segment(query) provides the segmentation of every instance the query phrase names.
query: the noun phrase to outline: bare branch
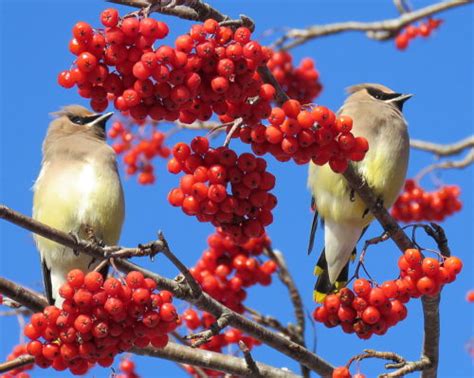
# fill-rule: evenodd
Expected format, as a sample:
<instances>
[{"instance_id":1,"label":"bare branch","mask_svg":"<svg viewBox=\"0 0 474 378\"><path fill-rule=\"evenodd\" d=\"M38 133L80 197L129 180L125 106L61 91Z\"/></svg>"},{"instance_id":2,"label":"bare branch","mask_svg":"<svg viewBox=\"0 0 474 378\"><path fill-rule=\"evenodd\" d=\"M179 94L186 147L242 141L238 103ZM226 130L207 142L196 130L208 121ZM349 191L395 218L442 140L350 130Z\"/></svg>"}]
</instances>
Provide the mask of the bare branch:
<instances>
[{"instance_id":1,"label":"bare branch","mask_svg":"<svg viewBox=\"0 0 474 378\"><path fill-rule=\"evenodd\" d=\"M183 2L183 5L162 5L161 0L107 0L108 2L125 5L137 8L145 9L147 13L156 12L167 15L174 16L187 20L200 21L204 21L210 18L215 20L226 26L233 28L237 28L241 26L247 26L252 32L255 28L253 20L249 17L241 14L239 19L232 19L228 16L223 14L208 4L200 0L188 0Z\"/></svg>"},{"instance_id":2,"label":"bare branch","mask_svg":"<svg viewBox=\"0 0 474 378\"><path fill-rule=\"evenodd\" d=\"M24 306L29 308L36 312L41 311L44 307L48 305L46 298L37 293L3 277L0 277L0 292L11 299L12 299Z\"/></svg>"},{"instance_id":3,"label":"bare branch","mask_svg":"<svg viewBox=\"0 0 474 378\"><path fill-rule=\"evenodd\" d=\"M286 355L303 365L323 376L329 376L333 370L333 366L299 344L271 331L231 310L207 294L202 292L196 299L187 282L178 282L166 278L138 266L124 259L116 259L115 263L118 269L125 272L137 270L141 272L147 277L154 279L159 289L169 290L178 298L193 304L201 310L209 312L217 318L224 312L229 311L232 315L229 325L235 327ZM74 250L100 259L104 257L104 248L98 245L92 244L83 240L79 240L66 233L55 229L0 204L0 217L23 228L68 247Z\"/></svg>"},{"instance_id":4,"label":"bare branch","mask_svg":"<svg viewBox=\"0 0 474 378\"><path fill-rule=\"evenodd\" d=\"M277 319L271 316L264 315L254 309L244 306L245 310L251 315L253 320L264 326L272 328L291 339L296 339L299 337L295 333L292 327L286 327Z\"/></svg>"},{"instance_id":5,"label":"bare branch","mask_svg":"<svg viewBox=\"0 0 474 378\"><path fill-rule=\"evenodd\" d=\"M215 323L213 323L209 329L198 333L188 335L183 338L186 340L194 340L191 347L195 348L200 346L208 342L211 338L211 337L215 336L219 334L221 330L228 326L232 316L232 313L228 312L225 312L217 319Z\"/></svg>"},{"instance_id":6,"label":"bare branch","mask_svg":"<svg viewBox=\"0 0 474 378\"><path fill-rule=\"evenodd\" d=\"M264 252L279 266L278 275L281 281L288 289L295 313L295 317L297 321L297 330L296 328L297 337L296 341L304 344L305 320L305 316L302 299L300 294L292 277L287 267L286 262L282 253L278 251L274 250L270 248L266 248Z\"/></svg>"},{"instance_id":7,"label":"bare branch","mask_svg":"<svg viewBox=\"0 0 474 378\"><path fill-rule=\"evenodd\" d=\"M32 356L28 355L22 355L12 360L1 363L0 364L0 373L5 373L9 371L29 365L33 364L35 360L36 359Z\"/></svg>"},{"instance_id":8,"label":"bare branch","mask_svg":"<svg viewBox=\"0 0 474 378\"><path fill-rule=\"evenodd\" d=\"M415 176L415 181L419 181L426 175L431 172L435 170L442 169L462 169L467 167L474 163L474 148L462 159L453 161L449 160L438 162L428 166L423 169Z\"/></svg>"},{"instance_id":9,"label":"bare branch","mask_svg":"<svg viewBox=\"0 0 474 378\"><path fill-rule=\"evenodd\" d=\"M273 75L270 70L266 65L263 65L258 68L258 72L262 79L265 83L270 84L275 88L276 92L275 100L279 106L280 105L281 105L289 99L289 97L283 90L278 82Z\"/></svg>"},{"instance_id":10,"label":"bare branch","mask_svg":"<svg viewBox=\"0 0 474 378\"><path fill-rule=\"evenodd\" d=\"M376 358L386 360L390 360L394 363L386 363L385 366L386 369L398 369L392 372L380 374L378 378L389 378L402 377L407 374L411 372L417 371L421 371L429 367L430 362L428 358L424 357L417 361L408 361L404 358L398 354L393 352L385 352L366 349L363 354L358 355L353 357L349 363L349 365L354 361L360 361L367 358Z\"/></svg>"},{"instance_id":11,"label":"bare branch","mask_svg":"<svg viewBox=\"0 0 474 378\"><path fill-rule=\"evenodd\" d=\"M285 33L274 45L279 48L286 50L290 49L316 38L351 31L365 32L368 38L379 40L385 40L393 38L402 28L414 22L452 8L472 3L473 0L450 0L431 5L412 12L403 13L400 17L381 21L371 22L362 22L352 21L336 23L324 25L316 25L303 29L292 29Z\"/></svg>"},{"instance_id":12,"label":"bare branch","mask_svg":"<svg viewBox=\"0 0 474 378\"><path fill-rule=\"evenodd\" d=\"M252 371L252 377L262 377L262 374L261 374L257 365L251 354L250 350L245 343L241 339L238 344L241 351L243 352L245 360L250 371Z\"/></svg>"},{"instance_id":13,"label":"bare branch","mask_svg":"<svg viewBox=\"0 0 474 378\"><path fill-rule=\"evenodd\" d=\"M466 138L455 143L443 145L420 140L412 139L410 141L410 147L420 150L430 152L438 156L448 156L458 154L469 148L474 148L474 135L471 135Z\"/></svg>"},{"instance_id":14,"label":"bare branch","mask_svg":"<svg viewBox=\"0 0 474 378\"><path fill-rule=\"evenodd\" d=\"M169 342L166 347L161 349L148 347L143 349L133 348L132 352L136 354L162 358L182 363L198 366L209 369L221 371L245 377L254 377L253 372L248 368L247 363L244 359L232 356L200 349L196 349L171 342ZM281 369L257 362L256 364L263 377L288 378L295 378L299 376L286 369Z\"/></svg>"}]
</instances>

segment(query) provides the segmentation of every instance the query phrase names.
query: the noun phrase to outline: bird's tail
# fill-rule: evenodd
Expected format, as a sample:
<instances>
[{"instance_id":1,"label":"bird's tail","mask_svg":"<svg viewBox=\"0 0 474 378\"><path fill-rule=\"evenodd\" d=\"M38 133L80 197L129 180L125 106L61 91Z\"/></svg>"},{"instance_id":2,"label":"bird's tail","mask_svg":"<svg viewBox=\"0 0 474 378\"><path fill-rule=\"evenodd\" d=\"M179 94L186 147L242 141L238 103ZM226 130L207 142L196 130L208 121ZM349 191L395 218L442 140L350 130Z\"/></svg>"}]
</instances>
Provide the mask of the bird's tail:
<instances>
[{"instance_id":1,"label":"bird's tail","mask_svg":"<svg viewBox=\"0 0 474 378\"><path fill-rule=\"evenodd\" d=\"M340 289L345 286L348 280L349 268L349 262L345 265L338 277L335 283L331 284L328 273L326 257L325 256L325 249L323 249L315 267L314 271L314 275L318 277L314 288L313 295L313 300L316 302L321 303L327 295ZM351 261L355 260L356 252L355 247L351 256Z\"/></svg>"}]
</instances>

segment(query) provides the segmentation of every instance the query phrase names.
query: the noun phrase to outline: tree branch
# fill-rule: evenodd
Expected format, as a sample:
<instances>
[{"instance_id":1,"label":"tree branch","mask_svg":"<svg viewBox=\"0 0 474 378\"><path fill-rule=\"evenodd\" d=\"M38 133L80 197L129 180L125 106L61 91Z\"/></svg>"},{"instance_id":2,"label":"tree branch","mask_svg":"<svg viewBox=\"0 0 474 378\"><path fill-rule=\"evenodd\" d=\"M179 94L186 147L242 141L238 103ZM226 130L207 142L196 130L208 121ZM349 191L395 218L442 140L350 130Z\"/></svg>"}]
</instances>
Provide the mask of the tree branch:
<instances>
[{"instance_id":1,"label":"tree branch","mask_svg":"<svg viewBox=\"0 0 474 378\"><path fill-rule=\"evenodd\" d=\"M183 5L161 5L161 0L105 0L112 3L125 5L137 8L145 9L149 12L156 12L167 15L174 16L187 20L200 21L204 21L207 19L213 19L221 23L221 25L227 26L235 28L246 25L252 32L255 27L253 20L244 15L240 15L240 19L232 19L228 16L223 14L208 4L200 0L190 0L182 1Z\"/></svg>"},{"instance_id":2,"label":"tree branch","mask_svg":"<svg viewBox=\"0 0 474 378\"><path fill-rule=\"evenodd\" d=\"M414 22L452 8L472 3L473 0L450 0L428 6L415 11L403 13L400 17L381 21L371 22L362 22L352 21L336 23L324 25L316 25L303 29L291 29L275 42L274 46L281 49L286 50L293 48L316 38L351 31L366 32L367 37L376 40L385 40L393 38L402 28Z\"/></svg>"},{"instance_id":3,"label":"tree branch","mask_svg":"<svg viewBox=\"0 0 474 378\"><path fill-rule=\"evenodd\" d=\"M238 344L240 349L243 353L244 354L244 358L250 371L252 372L252 377L263 377L256 363L251 354L250 350L245 343L241 339Z\"/></svg>"},{"instance_id":4,"label":"tree branch","mask_svg":"<svg viewBox=\"0 0 474 378\"><path fill-rule=\"evenodd\" d=\"M435 170L442 169L461 169L465 168L474 163L474 147L463 159L454 161L448 160L432 164L422 169L415 177L415 181L419 181L426 175L431 172Z\"/></svg>"},{"instance_id":5,"label":"tree branch","mask_svg":"<svg viewBox=\"0 0 474 378\"><path fill-rule=\"evenodd\" d=\"M225 312L217 319L215 323L213 323L209 329L198 333L188 335L183 338L186 340L194 340L191 346L194 348L198 347L206 343L210 340L212 336L215 336L219 334L221 330L228 326L230 319L231 315L229 312Z\"/></svg>"},{"instance_id":6,"label":"tree branch","mask_svg":"<svg viewBox=\"0 0 474 378\"><path fill-rule=\"evenodd\" d=\"M459 141L455 143L443 145L420 140L412 139L410 141L410 147L416 149L424 151L430 152L438 156L448 156L458 154L469 148L474 148L474 135L470 135L464 139Z\"/></svg>"},{"instance_id":7,"label":"tree branch","mask_svg":"<svg viewBox=\"0 0 474 378\"><path fill-rule=\"evenodd\" d=\"M298 337L296 341L300 342L304 346L305 320L305 315L303 307L303 303L300 294L292 277L288 269L282 253L271 248L266 248L265 252L279 267L278 271L278 275L281 281L288 289L295 313L295 317L297 321L297 326L296 333Z\"/></svg>"},{"instance_id":8,"label":"tree branch","mask_svg":"<svg viewBox=\"0 0 474 378\"><path fill-rule=\"evenodd\" d=\"M35 360L36 359L32 356L28 355L22 355L12 360L1 363L0 364L0 373L5 373L9 371L29 365L33 364Z\"/></svg>"},{"instance_id":9,"label":"tree branch","mask_svg":"<svg viewBox=\"0 0 474 378\"><path fill-rule=\"evenodd\" d=\"M203 292L196 299L186 282L178 282L163 277L138 266L124 259L116 259L115 263L118 269L125 272L136 270L140 271L147 277L154 279L159 289L169 290L178 298L193 304L200 309L209 312L217 318L226 311L230 313L229 325L239 329L277 350L303 365L323 376L329 376L333 370L333 366L297 343L271 331L233 311ZM81 240L77 240L70 235L55 229L0 204L0 218L4 219L39 235L59 243L79 252L98 258L104 258L105 251L104 247ZM112 247L119 251L122 247Z\"/></svg>"},{"instance_id":10,"label":"tree branch","mask_svg":"<svg viewBox=\"0 0 474 378\"><path fill-rule=\"evenodd\" d=\"M0 293L28 308L29 308L36 312L40 311L48 305L46 298L35 292L29 289L25 288L14 282L0 276Z\"/></svg>"},{"instance_id":11,"label":"tree branch","mask_svg":"<svg viewBox=\"0 0 474 378\"><path fill-rule=\"evenodd\" d=\"M384 207L368 185L355 170L353 165L350 164L344 175L350 186L360 197L384 229L402 252L414 246L410 239ZM422 296L422 301L424 321L424 337L422 353L422 359L427 357L430 367L422 371L422 378L433 378L437 376L437 370L439 355L439 342L440 332L439 311L440 293L435 297Z\"/></svg>"},{"instance_id":12,"label":"tree branch","mask_svg":"<svg viewBox=\"0 0 474 378\"><path fill-rule=\"evenodd\" d=\"M221 371L245 377L255 377L253 371L248 367L245 359L239 358L233 356L189 347L171 342L169 342L165 348L161 349L148 347L143 349L133 348L132 352L136 354L154 357L158 357L182 363L198 366L209 369ZM286 369L281 369L257 362L256 364L263 377L288 378L295 378L299 376Z\"/></svg>"}]
</instances>

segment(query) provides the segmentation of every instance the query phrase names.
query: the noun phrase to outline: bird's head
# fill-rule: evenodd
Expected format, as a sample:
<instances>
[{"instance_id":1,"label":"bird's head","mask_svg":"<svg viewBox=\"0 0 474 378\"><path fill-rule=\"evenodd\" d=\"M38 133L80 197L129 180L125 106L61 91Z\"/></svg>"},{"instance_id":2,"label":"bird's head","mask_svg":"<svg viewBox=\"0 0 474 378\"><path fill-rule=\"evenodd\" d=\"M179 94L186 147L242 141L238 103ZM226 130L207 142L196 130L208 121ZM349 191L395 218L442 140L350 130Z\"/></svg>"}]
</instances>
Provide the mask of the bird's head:
<instances>
[{"instance_id":1,"label":"bird's head","mask_svg":"<svg viewBox=\"0 0 474 378\"><path fill-rule=\"evenodd\" d=\"M373 104L386 104L393 107L399 111L402 111L404 102L413 96L412 94L406 94L398 93L383 85L372 83L364 83L351 86L347 90L348 94L350 95L346 101L370 101L375 103Z\"/></svg>"},{"instance_id":2,"label":"bird's head","mask_svg":"<svg viewBox=\"0 0 474 378\"><path fill-rule=\"evenodd\" d=\"M91 112L83 106L77 105L70 105L62 108L58 111L52 114L55 118L51 123L48 133L64 136L75 134L83 134L105 140L106 135L105 130L106 121L114 114L112 112L101 114Z\"/></svg>"}]
</instances>

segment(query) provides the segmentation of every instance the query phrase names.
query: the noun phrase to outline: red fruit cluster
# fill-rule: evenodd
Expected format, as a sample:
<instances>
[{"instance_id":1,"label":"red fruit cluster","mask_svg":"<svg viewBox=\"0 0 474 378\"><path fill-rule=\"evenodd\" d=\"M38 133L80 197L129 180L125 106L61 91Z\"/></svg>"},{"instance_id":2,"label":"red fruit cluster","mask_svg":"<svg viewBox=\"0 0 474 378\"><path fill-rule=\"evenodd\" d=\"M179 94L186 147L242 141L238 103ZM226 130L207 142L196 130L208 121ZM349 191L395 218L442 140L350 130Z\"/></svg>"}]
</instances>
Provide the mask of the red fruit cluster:
<instances>
[{"instance_id":1,"label":"red fruit cluster","mask_svg":"<svg viewBox=\"0 0 474 378\"><path fill-rule=\"evenodd\" d=\"M107 9L101 13L101 20L106 30L94 30L88 23L80 22L74 26L70 50L76 55L75 68L60 73L58 80L60 85L67 88L77 85L81 96L91 99L91 107L96 111L102 111L108 106L108 99L113 99L115 108L121 111L127 110L135 120L144 120L148 115L154 120L179 121L192 124L196 119L208 120L213 113L232 119L242 117L248 120L259 120L268 116L272 97L268 85L264 85L256 70L261 64L265 64L271 54L270 50L251 40L251 31L247 28L241 27L234 31L230 27L220 26L217 21L210 19L201 24L193 25L189 33L176 38L174 47L163 45L155 48L154 43L167 35L169 30L167 25L152 18L127 17L120 19L116 9ZM258 101L247 101L258 97ZM115 71L109 73L109 66Z\"/></svg>"},{"instance_id":2,"label":"red fruit cluster","mask_svg":"<svg viewBox=\"0 0 474 378\"><path fill-rule=\"evenodd\" d=\"M440 19L434 19L430 18L427 20L418 24L420 25L410 25L405 28L399 33L395 39L395 45L397 49L401 50L405 50L408 46L410 41L415 38L421 36L426 38L430 35L432 31L436 29L444 22Z\"/></svg>"},{"instance_id":3,"label":"red fruit cluster","mask_svg":"<svg viewBox=\"0 0 474 378\"><path fill-rule=\"evenodd\" d=\"M307 110L301 106L300 102L296 100L287 100L280 108L274 106L268 119L271 125L265 126L261 124L246 126L240 130L239 137L245 143L250 143L253 151L256 155L271 154L278 160L283 162L292 159L298 164L307 164L310 160L319 166L328 163L335 172L344 172L348 165L348 160L359 161L363 159L368 149L368 144L365 138L355 136L351 133L352 125L352 119L346 115L338 117L330 110L322 105Z\"/></svg>"},{"instance_id":4,"label":"red fruit cluster","mask_svg":"<svg viewBox=\"0 0 474 378\"><path fill-rule=\"evenodd\" d=\"M202 255L194 267L190 269L191 273L201 286L205 292L231 309L239 313L244 313L243 302L247 296L246 289L258 283L264 286L270 285L272 280L271 275L278 269L273 259L261 263L257 259L270 244L269 238L265 235L258 238L251 238L245 243L240 245L234 242L232 238L220 232L216 232L208 237L208 249Z\"/></svg>"},{"instance_id":5,"label":"red fruit cluster","mask_svg":"<svg viewBox=\"0 0 474 378\"><path fill-rule=\"evenodd\" d=\"M271 210L275 207L277 202L276 197L269 192L275 186L275 177L266 170L266 163L264 159L255 157L252 153L243 153L239 155L228 147L210 148L208 140L203 137L195 137L189 145L181 141L172 148L173 158L168 161L168 170L172 173L177 174L183 171L185 175L181 177L179 188L172 189L167 197L172 206L181 207L185 214L196 216L200 222L210 222L224 233L240 244L247 242L249 238L263 236L265 227L272 223L273 219ZM231 191L227 191L229 184Z\"/></svg>"},{"instance_id":6,"label":"red fruit cluster","mask_svg":"<svg viewBox=\"0 0 474 378\"><path fill-rule=\"evenodd\" d=\"M292 61L292 56L286 51L280 51L272 54L270 59L267 64L271 72L286 94L291 98L297 100L303 104L307 104L313 102L315 98L319 95L322 89L322 85L319 81L319 74L315 67L314 61L310 58L304 58L300 63L300 67L294 67Z\"/></svg>"},{"instance_id":7,"label":"red fruit cluster","mask_svg":"<svg viewBox=\"0 0 474 378\"><path fill-rule=\"evenodd\" d=\"M315 320L323 323L328 327L341 326L345 333L356 333L359 338L366 339L370 338L372 334L381 335L385 334L388 329L407 317L407 310L404 304L412 298L417 298L422 295L433 296L437 295L444 284L453 282L462 268L462 261L456 257L449 257L440 262L434 258L424 258L418 249L407 249L404 254L399 258L398 265L400 269L400 279L388 281L379 286L374 286L365 279L355 279L353 286L353 290L346 288L341 289L338 293L329 295L325 298L323 306L316 308L313 314Z\"/></svg>"},{"instance_id":8,"label":"red fruit cluster","mask_svg":"<svg viewBox=\"0 0 474 378\"><path fill-rule=\"evenodd\" d=\"M35 366L32 364L29 365L27 365L13 369L4 374L0 375L0 378L30 378L30 374L25 371L30 370ZM7 357L7 362L15 359L23 355L27 355L28 353L27 348L27 344L19 344L14 347L12 351Z\"/></svg>"},{"instance_id":9,"label":"red fruit cluster","mask_svg":"<svg viewBox=\"0 0 474 378\"><path fill-rule=\"evenodd\" d=\"M424 221L442 221L447 216L462 209L462 202L459 200L460 190L459 186L444 186L433 192L427 192L412 179L406 181L403 193L397 199L391 211L393 217L398 220L403 222Z\"/></svg>"},{"instance_id":10,"label":"red fruit cluster","mask_svg":"<svg viewBox=\"0 0 474 378\"><path fill-rule=\"evenodd\" d=\"M354 374L356 375L351 375L351 374L348 367L344 366L340 367L337 367L333 370L332 374L332 378L366 378L365 374L359 373Z\"/></svg>"},{"instance_id":11,"label":"red fruit cluster","mask_svg":"<svg viewBox=\"0 0 474 378\"><path fill-rule=\"evenodd\" d=\"M43 311L32 315L30 322L24 329L24 334L33 341L28 343L27 352L35 357L36 364L43 368L51 366L58 371L68 369L74 374L79 375L84 374L96 363L104 367L110 366L117 354L130 349L134 346L145 347L150 344L158 348L164 347L168 342L168 334L178 326L179 319L172 301L172 293L165 291L157 292L155 281L144 277L140 272L134 271L128 273L124 283L112 276L104 280L99 272L90 272L85 275L81 270L76 269L68 272L67 281L59 290L60 296L65 299L61 309L54 306L48 306Z\"/></svg>"},{"instance_id":12,"label":"red fruit cluster","mask_svg":"<svg viewBox=\"0 0 474 378\"><path fill-rule=\"evenodd\" d=\"M140 376L136 373L135 368L135 364L129 357L122 359L122 360L119 365L120 374L115 375L115 378L140 378Z\"/></svg>"},{"instance_id":13,"label":"red fruit cluster","mask_svg":"<svg viewBox=\"0 0 474 378\"><path fill-rule=\"evenodd\" d=\"M168 158L170 154L170 149L164 144L166 137L164 133L158 130L156 123L150 123L138 125L138 132L132 131L132 123L126 124L125 122L117 121L112 124L108 132L108 136L116 141L111 145L117 154L124 154L123 161L125 165L125 170L128 175L138 174L137 178L139 183L145 185L154 183L156 178L152 161L156 157Z\"/></svg>"}]
</instances>

